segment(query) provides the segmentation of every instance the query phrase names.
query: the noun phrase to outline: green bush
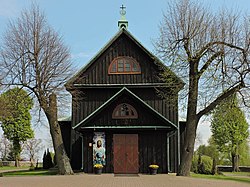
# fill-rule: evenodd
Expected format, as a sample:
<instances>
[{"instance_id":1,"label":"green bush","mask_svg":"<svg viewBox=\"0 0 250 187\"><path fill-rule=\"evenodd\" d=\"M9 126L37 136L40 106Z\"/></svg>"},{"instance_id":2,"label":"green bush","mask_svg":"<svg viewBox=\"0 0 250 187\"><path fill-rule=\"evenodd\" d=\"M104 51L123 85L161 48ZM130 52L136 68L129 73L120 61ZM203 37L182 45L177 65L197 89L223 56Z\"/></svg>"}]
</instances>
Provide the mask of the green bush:
<instances>
[{"instance_id":1,"label":"green bush","mask_svg":"<svg viewBox=\"0 0 250 187\"><path fill-rule=\"evenodd\" d=\"M213 165L213 161L211 157L203 155L203 157L202 155L199 162L199 157L198 155L194 155L192 162L191 171L195 173L204 174L210 174L212 173Z\"/></svg>"},{"instance_id":2,"label":"green bush","mask_svg":"<svg viewBox=\"0 0 250 187\"><path fill-rule=\"evenodd\" d=\"M34 166L30 166L29 171L34 171L35 169L35 167Z\"/></svg>"},{"instance_id":3,"label":"green bush","mask_svg":"<svg viewBox=\"0 0 250 187\"><path fill-rule=\"evenodd\" d=\"M202 174L211 174L212 172L213 162L211 157L207 156L205 156L205 155L201 157L201 164L199 173Z\"/></svg>"},{"instance_id":4,"label":"green bush","mask_svg":"<svg viewBox=\"0 0 250 187\"><path fill-rule=\"evenodd\" d=\"M198 155L195 154L193 157L192 161L191 170L192 172L197 173L198 173L197 169L198 165Z\"/></svg>"}]
</instances>

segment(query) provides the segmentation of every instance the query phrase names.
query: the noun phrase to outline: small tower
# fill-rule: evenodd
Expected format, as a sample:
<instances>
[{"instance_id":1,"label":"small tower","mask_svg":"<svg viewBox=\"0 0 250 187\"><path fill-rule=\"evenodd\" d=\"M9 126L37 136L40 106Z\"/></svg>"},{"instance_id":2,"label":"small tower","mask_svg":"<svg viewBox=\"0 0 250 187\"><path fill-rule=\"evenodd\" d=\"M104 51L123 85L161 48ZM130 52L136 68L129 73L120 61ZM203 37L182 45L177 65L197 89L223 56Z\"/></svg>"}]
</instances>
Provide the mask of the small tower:
<instances>
[{"instance_id":1,"label":"small tower","mask_svg":"<svg viewBox=\"0 0 250 187\"><path fill-rule=\"evenodd\" d=\"M120 7L121 11L120 9L121 18L118 22L118 25L119 29L125 28L126 30L128 27L128 22L125 17L126 13L125 9L127 8L123 5Z\"/></svg>"}]
</instances>

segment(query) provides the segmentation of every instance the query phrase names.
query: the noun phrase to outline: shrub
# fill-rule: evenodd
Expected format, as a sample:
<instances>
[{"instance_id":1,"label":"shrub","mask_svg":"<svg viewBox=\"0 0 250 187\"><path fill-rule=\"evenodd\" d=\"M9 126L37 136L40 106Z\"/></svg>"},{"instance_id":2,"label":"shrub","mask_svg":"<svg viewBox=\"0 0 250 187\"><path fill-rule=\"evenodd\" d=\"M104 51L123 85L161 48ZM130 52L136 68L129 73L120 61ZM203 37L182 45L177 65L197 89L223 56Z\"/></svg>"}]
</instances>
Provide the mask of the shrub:
<instances>
[{"instance_id":1,"label":"shrub","mask_svg":"<svg viewBox=\"0 0 250 187\"><path fill-rule=\"evenodd\" d=\"M213 161L211 157L203 155L203 156L194 155L193 160L192 158L192 162L191 171L195 173L204 174L212 174L213 165Z\"/></svg>"},{"instance_id":2,"label":"shrub","mask_svg":"<svg viewBox=\"0 0 250 187\"><path fill-rule=\"evenodd\" d=\"M34 171L35 169L35 167L34 166L30 166L29 171Z\"/></svg>"},{"instance_id":3,"label":"shrub","mask_svg":"<svg viewBox=\"0 0 250 187\"><path fill-rule=\"evenodd\" d=\"M203 174L211 174L212 172L213 165L213 161L212 161L211 157L207 156L203 155L205 156L201 156L201 162L198 166L197 171L198 169L198 173Z\"/></svg>"},{"instance_id":4,"label":"shrub","mask_svg":"<svg viewBox=\"0 0 250 187\"><path fill-rule=\"evenodd\" d=\"M194 155L192 160L191 171L195 173L198 173L197 169L198 165L198 155Z\"/></svg>"}]
</instances>

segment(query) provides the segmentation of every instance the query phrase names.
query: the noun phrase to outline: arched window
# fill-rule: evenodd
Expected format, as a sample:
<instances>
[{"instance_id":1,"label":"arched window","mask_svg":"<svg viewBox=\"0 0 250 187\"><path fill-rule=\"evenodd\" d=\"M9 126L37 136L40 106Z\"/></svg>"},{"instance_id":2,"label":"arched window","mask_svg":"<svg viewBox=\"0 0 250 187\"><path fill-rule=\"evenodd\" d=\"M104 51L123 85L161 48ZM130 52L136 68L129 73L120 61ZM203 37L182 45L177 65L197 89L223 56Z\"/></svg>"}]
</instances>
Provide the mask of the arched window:
<instances>
[{"instance_id":1,"label":"arched window","mask_svg":"<svg viewBox=\"0 0 250 187\"><path fill-rule=\"evenodd\" d=\"M111 63L109 67L108 72L110 74L139 74L141 73L141 69L139 63L134 59L130 57L126 56L121 56L116 58L111 62Z\"/></svg>"},{"instance_id":2,"label":"arched window","mask_svg":"<svg viewBox=\"0 0 250 187\"><path fill-rule=\"evenodd\" d=\"M123 104L119 104L114 110L112 114L112 118L115 119L137 119L138 117L138 115L136 109L132 106L126 103L121 103Z\"/></svg>"}]
</instances>

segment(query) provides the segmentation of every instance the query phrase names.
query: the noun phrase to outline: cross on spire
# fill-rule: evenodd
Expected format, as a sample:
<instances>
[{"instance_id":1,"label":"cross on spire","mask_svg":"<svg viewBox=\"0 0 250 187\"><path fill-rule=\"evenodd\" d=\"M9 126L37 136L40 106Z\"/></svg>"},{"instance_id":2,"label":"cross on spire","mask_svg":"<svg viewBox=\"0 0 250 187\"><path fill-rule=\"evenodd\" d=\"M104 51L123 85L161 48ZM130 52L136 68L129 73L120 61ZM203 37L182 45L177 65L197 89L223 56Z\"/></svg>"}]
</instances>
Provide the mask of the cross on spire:
<instances>
[{"instance_id":1,"label":"cross on spire","mask_svg":"<svg viewBox=\"0 0 250 187\"><path fill-rule=\"evenodd\" d=\"M122 6L120 7L122 10L127 8L122 4Z\"/></svg>"},{"instance_id":2,"label":"cross on spire","mask_svg":"<svg viewBox=\"0 0 250 187\"><path fill-rule=\"evenodd\" d=\"M125 17L126 13L125 9L127 8L122 4L122 6L120 8L120 13L121 17L119 21L118 22L118 27L121 29L127 29L128 25L128 22Z\"/></svg>"},{"instance_id":3,"label":"cross on spire","mask_svg":"<svg viewBox=\"0 0 250 187\"><path fill-rule=\"evenodd\" d=\"M123 17L126 13L126 10L125 12L126 7L123 5L120 7L121 11L120 9L120 13Z\"/></svg>"}]
</instances>

